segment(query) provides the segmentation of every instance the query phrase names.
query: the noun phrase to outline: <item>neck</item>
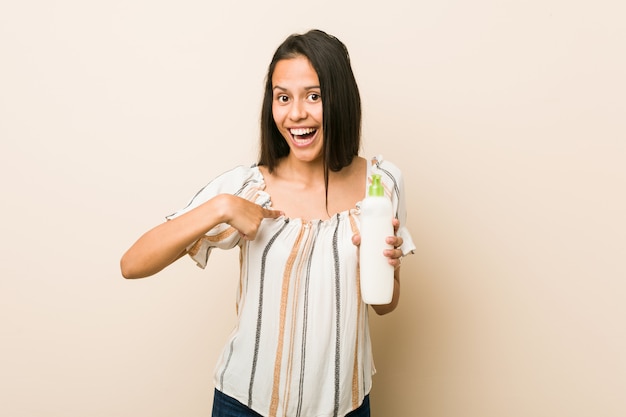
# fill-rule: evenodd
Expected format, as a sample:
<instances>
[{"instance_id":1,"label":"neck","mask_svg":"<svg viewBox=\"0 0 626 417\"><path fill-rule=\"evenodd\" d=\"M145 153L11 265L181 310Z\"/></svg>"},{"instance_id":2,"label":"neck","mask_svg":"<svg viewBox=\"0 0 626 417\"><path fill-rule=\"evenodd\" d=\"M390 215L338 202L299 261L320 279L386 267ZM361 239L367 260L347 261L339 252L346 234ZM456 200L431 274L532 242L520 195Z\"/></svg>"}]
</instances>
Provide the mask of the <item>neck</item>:
<instances>
[{"instance_id":1,"label":"neck","mask_svg":"<svg viewBox=\"0 0 626 417\"><path fill-rule=\"evenodd\" d=\"M323 160L319 158L313 161L302 161L288 156L280 161L276 168L276 173L279 177L304 184L310 185L323 184L324 182L324 171Z\"/></svg>"}]
</instances>

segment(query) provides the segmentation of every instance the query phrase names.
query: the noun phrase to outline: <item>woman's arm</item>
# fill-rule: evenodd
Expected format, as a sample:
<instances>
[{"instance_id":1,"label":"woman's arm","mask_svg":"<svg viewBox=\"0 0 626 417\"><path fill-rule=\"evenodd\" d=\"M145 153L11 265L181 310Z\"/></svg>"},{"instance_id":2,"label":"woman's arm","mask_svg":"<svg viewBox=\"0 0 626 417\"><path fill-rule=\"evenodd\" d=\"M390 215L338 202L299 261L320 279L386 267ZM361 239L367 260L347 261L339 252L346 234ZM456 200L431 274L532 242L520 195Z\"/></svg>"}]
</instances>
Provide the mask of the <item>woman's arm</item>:
<instances>
[{"instance_id":1,"label":"woman's arm","mask_svg":"<svg viewBox=\"0 0 626 417\"><path fill-rule=\"evenodd\" d=\"M384 315L394 311L398 304L400 293L400 272L401 258L403 254L401 249L399 249L403 242L402 238L398 236L389 236L386 240L388 244L392 245L393 249L385 250L384 254L387 256L389 263L394 266L394 284L392 301L388 304L384 305L370 305L378 315ZM359 234L355 234L352 238L352 242L357 246L360 246L361 238ZM399 219L393 219L394 233L399 229Z\"/></svg>"},{"instance_id":2,"label":"woman's arm","mask_svg":"<svg viewBox=\"0 0 626 417\"><path fill-rule=\"evenodd\" d=\"M122 257L120 263L122 275L126 278L141 278L153 275L160 271L181 257L186 253L186 248L220 223L227 223L239 231L246 239L253 240L263 218L276 218L283 214L279 211L266 209L256 204L242 198L227 194L220 194L187 213L159 225L148 231L135 242Z\"/></svg>"}]
</instances>

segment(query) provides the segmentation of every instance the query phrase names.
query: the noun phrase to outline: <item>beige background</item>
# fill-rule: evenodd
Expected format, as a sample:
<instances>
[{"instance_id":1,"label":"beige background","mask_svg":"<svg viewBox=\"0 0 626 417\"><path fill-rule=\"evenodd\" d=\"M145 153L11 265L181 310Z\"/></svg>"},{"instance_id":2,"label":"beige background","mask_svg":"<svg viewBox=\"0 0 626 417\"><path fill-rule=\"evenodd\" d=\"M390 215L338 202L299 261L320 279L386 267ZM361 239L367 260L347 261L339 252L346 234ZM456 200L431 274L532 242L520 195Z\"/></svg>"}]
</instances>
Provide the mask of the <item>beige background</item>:
<instances>
[{"instance_id":1,"label":"beige background","mask_svg":"<svg viewBox=\"0 0 626 417\"><path fill-rule=\"evenodd\" d=\"M212 367L234 320L235 251L216 253L205 272L186 259L148 280L124 281L118 271L119 256L140 234L180 207L200 187L227 167L254 162L263 79L272 52L288 34L318 27L339 36L350 49L365 108L363 155L381 153L401 167L406 177L410 226L418 253L404 262L402 305L392 315L372 320L378 374L374 380L373 407L375 417L431 417L626 416L626 246L625 9L621 1L530 0L526 1L386 1L248 2L123 0L93 1L0 1L0 176L2 197L0 231L0 415L13 417L208 416L212 398Z\"/></svg>"}]
</instances>

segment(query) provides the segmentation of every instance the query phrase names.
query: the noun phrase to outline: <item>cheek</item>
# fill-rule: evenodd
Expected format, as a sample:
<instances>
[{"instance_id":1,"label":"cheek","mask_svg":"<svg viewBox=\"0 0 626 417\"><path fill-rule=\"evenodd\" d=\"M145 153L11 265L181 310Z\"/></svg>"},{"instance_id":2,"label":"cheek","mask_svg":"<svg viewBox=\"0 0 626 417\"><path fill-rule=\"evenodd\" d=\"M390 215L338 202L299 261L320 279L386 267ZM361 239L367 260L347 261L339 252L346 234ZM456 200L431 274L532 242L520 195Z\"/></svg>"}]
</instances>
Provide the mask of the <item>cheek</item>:
<instances>
[{"instance_id":1,"label":"cheek","mask_svg":"<svg viewBox=\"0 0 626 417\"><path fill-rule=\"evenodd\" d=\"M279 128L280 128L281 121L284 119L284 111L282 111L281 107L277 106L273 106L272 109L272 114L274 121Z\"/></svg>"},{"instance_id":2,"label":"cheek","mask_svg":"<svg viewBox=\"0 0 626 417\"><path fill-rule=\"evenodd\" d=\"M317 106L313 112L313 115L316 120L321 123L323 120L323 108L320 104L319 106Z\"/></svg>"},{"instance_id":3,"label":"cheek","mask_svg":"<svg viewBox=\"0 0 626 417\"><path fill-rule=\"evenodd\" d=\"M272 108L272 115L274 123L276 127L285 140L289 139L285 136L289 135L287 130L283 124L285 117L285 113L281 107L277 106Z\"/></svg>"}]
</instances>

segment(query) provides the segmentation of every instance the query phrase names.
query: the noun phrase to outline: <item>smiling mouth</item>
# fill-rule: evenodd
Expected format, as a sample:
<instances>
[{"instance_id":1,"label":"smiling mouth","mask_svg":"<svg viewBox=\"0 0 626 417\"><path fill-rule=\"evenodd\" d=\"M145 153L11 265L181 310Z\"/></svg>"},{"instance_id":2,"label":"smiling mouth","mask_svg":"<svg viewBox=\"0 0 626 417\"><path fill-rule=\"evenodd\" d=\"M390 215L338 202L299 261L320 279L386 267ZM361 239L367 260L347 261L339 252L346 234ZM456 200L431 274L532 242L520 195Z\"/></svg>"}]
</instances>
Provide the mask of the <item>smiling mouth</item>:
<instances>
[{"instance_id":1,"label":"smiling mouth","mask_svg":"<svg viewBox=\"0 0 626 417\"><path fill-rule=\"evenodd\" d=\"M293 129L288 129L291 134L294 140L299 141L306 141L312 138L316 134L317 130L318 129L310 128L297 128Z\"/></svg>"}]
</instances>

